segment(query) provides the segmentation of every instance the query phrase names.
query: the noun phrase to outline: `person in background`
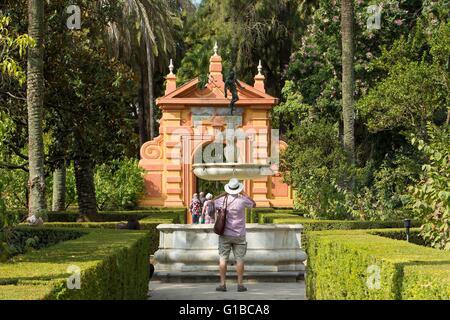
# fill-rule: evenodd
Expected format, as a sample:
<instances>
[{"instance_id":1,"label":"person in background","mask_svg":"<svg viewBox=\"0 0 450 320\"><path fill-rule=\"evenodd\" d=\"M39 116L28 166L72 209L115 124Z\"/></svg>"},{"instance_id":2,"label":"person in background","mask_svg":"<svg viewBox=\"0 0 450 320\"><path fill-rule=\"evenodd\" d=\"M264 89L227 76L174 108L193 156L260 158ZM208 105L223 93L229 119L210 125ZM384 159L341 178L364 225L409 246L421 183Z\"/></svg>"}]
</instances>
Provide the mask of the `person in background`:
<instances>
[{"instance_id":1,"label":"person in background","mask_svg":"<svg viewBox=\"0 0 450 320\"><path fill-rule=\"evenodd\" d=\"M206 200L203 206L202 212L202 216L206 217L205 218L205 224L213 224L215 221L215 208L212 194L208 193L206 196Z\"/></svg>"},{"instance_id":2,"label":"person in background","mask_svg":"<svg viewBox=\"0 0 450 320\"><path fill-rule=\"evenodd\" d=\"M116 225L116 228L119 229L138 230L140 230L140 224L138 219L137 216L131 216L127 222L121 222Z\"/></svg>"},{"instance_id":3,"label":"person in background","mask_svg":"<svg viewBox=\"0 0 450 320\"><path fill-rule=\"evenodd\" d=\"M133 230L139 230L141 229L139 221L137 217L138 216L132 216L128 221L126 227L126 229Z\"/></svg>"},{"instance_id":4,"label":"person in background","mask_svg":"<svg viewBox=\"0 0 450 320\"><path fill-rule=\"evenodd\" d=\"M201 202L199 198L197 193L196 192L193 196L189 209L192 216L192 224L199 224L200 217L202 212L202 207Z\"/></svg>"},{"instance_id":5,"label":"person in background","mask_svg":"<svg viewBox=\"0 0 450 320\"><path fill-rule=\"evenodd\" d=\"M245 209L255 207L256 203L248 196L243 192L244 186L238 179L232 178L225 186L226 193L217 197L214 202L216 208L223 208L226 200L226 208L227 214L224 234L219 237L219 245L218 245L220 260L219 264L221 284L216 289L216 291L227 291L226 284L226 279L227 265L230 253L232 249L236 262L236 269L238 277L238 283L237 292L243 292L248 290L243 284L244 266L244 259L247 250L246 231L246 222Z\"/></svg>"},{"instance_id":6,"label":"person in background","mask_svg":"<svg viewBox=\"0 0 450 320\"><path fill-rule=\"evenodd\" d=\"M205 200L206 202L205 192L200 192L199 195L199 199L201 203L202 207L203 207Z\"/></svg>"}]
</instances>

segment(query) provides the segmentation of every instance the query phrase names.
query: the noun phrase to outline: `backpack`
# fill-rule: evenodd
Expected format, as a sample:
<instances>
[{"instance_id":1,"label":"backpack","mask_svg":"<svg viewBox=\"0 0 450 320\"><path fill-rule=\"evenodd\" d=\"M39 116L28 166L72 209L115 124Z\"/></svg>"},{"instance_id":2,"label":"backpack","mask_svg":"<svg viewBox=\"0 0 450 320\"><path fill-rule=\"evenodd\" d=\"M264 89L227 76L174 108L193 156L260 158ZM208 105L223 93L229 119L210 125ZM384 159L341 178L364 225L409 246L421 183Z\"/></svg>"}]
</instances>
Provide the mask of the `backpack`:
<instances>
[{"instance_id":1,"label":"backpack","mask_svg":"<svg viewBox=\"0 0 450 320\"><path fill-rule=\"evenodd\" d=\"M213 201L211 200L210 200L207 205L208 206L207 213L211 219L215 219L215 206Z\"/></svg>"},{"instance_id":2,"label":"backpack","mask_svg":"<svg viewBox=\"0 0 450 320\"><path fill-rule=\"evenodd\" d=\"M191 210L192 214L199 215L201 214L201 205L199 201L196 201L192 203Z\"/></svg>"},{"instance_id":3,"label":"backpack","mask_svg":"<svg viewBox=\"0 0 450 320\"><path fill-rule=\"evenodd\" d=\"M226 223L227 209L227 204L228 194L225 198L224 203L224 207L222 208L218 208L216 211L216 218L214 226L214 232L219 235L223 235L225 230Z\"/></svg>"}]
</instances>

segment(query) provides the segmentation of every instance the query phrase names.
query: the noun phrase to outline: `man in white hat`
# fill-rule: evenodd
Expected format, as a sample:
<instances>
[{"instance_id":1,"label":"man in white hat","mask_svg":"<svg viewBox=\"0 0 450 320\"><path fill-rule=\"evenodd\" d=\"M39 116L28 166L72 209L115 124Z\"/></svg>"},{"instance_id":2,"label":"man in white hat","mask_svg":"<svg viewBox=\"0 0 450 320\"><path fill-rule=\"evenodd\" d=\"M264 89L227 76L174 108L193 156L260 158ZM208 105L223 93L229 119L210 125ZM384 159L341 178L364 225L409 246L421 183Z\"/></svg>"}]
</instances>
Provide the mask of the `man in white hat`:
<instances>
[{"instance_id":1,"label":"man in white hat","mask_svg":"<svg viewBox=\"0 0 450 320\"><path fill-rule=\"evenodd\" d=\"M215 289L218 291L226 291L226 281L227 263L232 249L236 262L236 267L238 278L238 290L240 293L248 290L243 284L244 264L244 258L247 250L246 231L245 225L246 221L245 212L245 208L252 208L256 206L255 202L243 192L244 186L238 179L232 178L225 187L226 194L222 194L214 200L215 208L223 208L226 199L227 216L224 234L219 236L220 276L221 284Z\"/></svg>"}]
</instances>

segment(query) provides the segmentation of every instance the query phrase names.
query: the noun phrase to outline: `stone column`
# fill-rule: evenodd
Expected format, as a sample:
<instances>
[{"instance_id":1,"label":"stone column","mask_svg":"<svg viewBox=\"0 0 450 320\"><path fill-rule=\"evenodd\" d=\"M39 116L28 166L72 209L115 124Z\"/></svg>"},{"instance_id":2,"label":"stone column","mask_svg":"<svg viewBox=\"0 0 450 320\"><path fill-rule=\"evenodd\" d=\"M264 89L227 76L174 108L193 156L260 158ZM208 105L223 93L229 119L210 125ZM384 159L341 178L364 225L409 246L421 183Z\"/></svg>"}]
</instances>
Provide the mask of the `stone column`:
<instances>
[{"instance_id":1,"label":"stone column","mask_svg":"<svg viewBox=\"0 0 450 320\"><path fill-rule=\"evenodd\" d=\"M253 143L253 150L249 150L252 154L253 162L261 164L267 164L269 157L270 124L268 110L267 108L259 108L253 107L252 109L251 126L256 132ZM268 176L263 176L263 177L252 180L251 189L252 196L258 207L270 207L270 203L268 199Z\"/></svg>"},{"instance_id":2,"label":"stone column","mask_svg":"<svg viewBox=\"0 0 450 320\"><path fill-rule=\"evenodd\" d=\"M185 205L183 202L182 155L182 141L181 137L184 135L189 134L189 129L181 126L182 114L182 108L179 109L165 110L163 121L161 126L165 139L164 143L165 157L165 168L163 181L166 198L164 204L167 207L182 207Z\"/></svg>"}]
</instances>

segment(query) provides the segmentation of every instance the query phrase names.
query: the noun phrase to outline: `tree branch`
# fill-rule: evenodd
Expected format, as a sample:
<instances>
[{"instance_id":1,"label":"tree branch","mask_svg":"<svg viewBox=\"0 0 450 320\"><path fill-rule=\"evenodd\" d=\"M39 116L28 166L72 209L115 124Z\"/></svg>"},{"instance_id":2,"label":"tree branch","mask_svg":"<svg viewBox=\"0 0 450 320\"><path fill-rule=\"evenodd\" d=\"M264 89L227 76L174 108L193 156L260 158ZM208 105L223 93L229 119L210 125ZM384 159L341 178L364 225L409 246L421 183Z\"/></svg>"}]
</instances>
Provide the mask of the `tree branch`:
<instances>
[{"instance_id":1,"label":"tree branch","mask_svg":"<svg viewBox=\"0 0 450 320\"><path fill-rule=\"evenodd\" d=\"M19 100L26 101L28 100L24 97L20 97L16 96L11 93L7 91L5 92L0 92L1 94L5 94L11 97L12 98Z\"/></svg>"},{"instance_id":2,"label":"tree branch","mask_svg":"<svg viewBox=\"0 0 450 320\"><path fill-rule=\"evenodd\" d=\"M0 161L0 168L4 169L17 170L22 170L28 173L29 171L27 167L28 163L21 165L16 165Z\"/></svg>"},{"instance_id":3,"label":"tree branch","mask_svg":"<svg viewBox=\"0 0 450 320\"><path fill-rule=\"evenodd\" d=\"M21 153L20 149L16 147L16 146L11 143L7 141L5 141L5 144L18 156L23 159L28 161L29 160L28 156L25 155Z\"/></svg>"}]
</instances>

